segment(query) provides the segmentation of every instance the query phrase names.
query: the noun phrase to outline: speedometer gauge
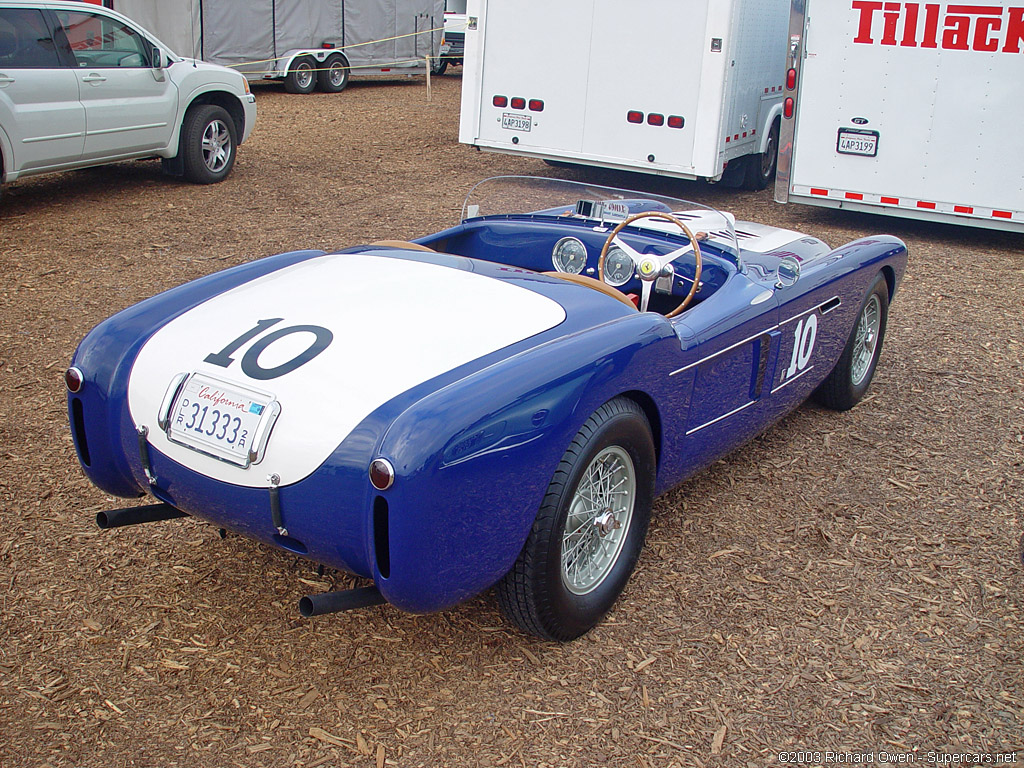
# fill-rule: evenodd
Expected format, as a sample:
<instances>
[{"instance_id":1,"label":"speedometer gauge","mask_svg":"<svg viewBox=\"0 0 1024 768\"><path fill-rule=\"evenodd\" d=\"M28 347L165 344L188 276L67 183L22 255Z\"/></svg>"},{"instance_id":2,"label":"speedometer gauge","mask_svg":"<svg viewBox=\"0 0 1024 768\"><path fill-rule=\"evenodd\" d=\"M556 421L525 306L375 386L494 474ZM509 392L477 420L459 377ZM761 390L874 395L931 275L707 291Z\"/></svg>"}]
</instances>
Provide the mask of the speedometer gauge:
<instances>
[{"instance_id":1,"label":"speedometer gauge","mask_svg":"<svg viewBox=\"0 0 1024 768\"><path fill-rule=\"evenodd\" d=\"M571 237L565 237L558 241L552 251L552 263L556 270L563 273L580 274L586 266L587 260L587 252L583 243L578 239Z\"/></svg>"},{"instance_id":2,"label":"speedometer gauge","mask_svg":"<svg viewBox=\"0 0 1024 768\"><path fill-rule=\"evenodd\" d=\"M618 247L612 247L606 255L604 265L604 281L614 287L622 286L632 278L634 270L634 263L632 259L625 251Z\"/></svg>"}]
</instances>

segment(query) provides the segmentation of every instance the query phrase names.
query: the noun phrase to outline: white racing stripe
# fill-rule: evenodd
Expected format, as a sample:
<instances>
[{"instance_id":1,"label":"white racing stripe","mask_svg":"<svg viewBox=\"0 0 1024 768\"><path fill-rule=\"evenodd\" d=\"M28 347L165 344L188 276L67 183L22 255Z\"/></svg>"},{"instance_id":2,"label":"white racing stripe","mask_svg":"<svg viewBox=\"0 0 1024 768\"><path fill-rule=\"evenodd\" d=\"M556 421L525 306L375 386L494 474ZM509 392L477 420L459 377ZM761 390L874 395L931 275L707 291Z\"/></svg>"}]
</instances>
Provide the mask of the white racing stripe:
<instances>
[{"instance_id":1,"label":"white racing stripe","mask_svg":"<svg viewBox=\"0 0 1024 768\"><path fill-rule=\"evenodd\" d=\"M299 481L314 471L361 420L382 404L414 386L482 356L559 325L566 317L559 303L519 286L451 267L368 254L331 254L305 261L237 287L189 311L158 331L143 347L133 367L129 383L129 409L135 425L149 427L151 445L177 462L212 478L249 487L267 486L270 474L279 475L282 486ZM171 442L156 424L161 401L175 374L196 372L274 396L282 408L261 463L244 469ZM264 379L251 378L242 370L270 370L301 356L318 338L314 331L286 331L297 326L318 326L334 335L324 351L282 375ZM232 345L263 320L282 319L259 330L232 350ZM226 351L219 360L232 359L226 366L204 361ZM260 352L261 341L278 333Z\"/></svg>"}]
</instances>

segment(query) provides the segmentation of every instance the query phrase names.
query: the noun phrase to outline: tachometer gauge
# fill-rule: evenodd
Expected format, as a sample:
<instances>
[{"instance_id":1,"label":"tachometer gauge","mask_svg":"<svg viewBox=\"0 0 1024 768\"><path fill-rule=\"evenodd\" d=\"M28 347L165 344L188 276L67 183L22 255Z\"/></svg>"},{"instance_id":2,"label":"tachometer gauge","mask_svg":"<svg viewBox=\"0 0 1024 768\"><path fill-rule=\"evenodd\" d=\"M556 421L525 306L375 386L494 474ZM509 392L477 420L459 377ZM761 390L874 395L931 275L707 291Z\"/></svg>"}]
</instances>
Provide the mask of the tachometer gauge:
<instances>
[{"instance_id":1,"label":"tachometer gauge","mask_svg":"<svg viewBox=\"0 0 1024 768\"><path fill-rule=\"evenodd\" d=\"M587 252L583 243L578 239L571 237L564 237L557 242L552 252L552 263L557 271L572 274L580 274L586 266L587 260Z\"/></svg>"},{"instance_id":2,"label":"tachometer gauge","mask_svg":"<svg viewBox=\"0 0 1024 768\"><path fill-rule=\"evenodd\" d=\"M606 255L604 265L604 281L614 287L622 286L632 278L634 271L634 263L632 259L625 251L618 247L612 247Z\"/></svg>"}]
</instances>

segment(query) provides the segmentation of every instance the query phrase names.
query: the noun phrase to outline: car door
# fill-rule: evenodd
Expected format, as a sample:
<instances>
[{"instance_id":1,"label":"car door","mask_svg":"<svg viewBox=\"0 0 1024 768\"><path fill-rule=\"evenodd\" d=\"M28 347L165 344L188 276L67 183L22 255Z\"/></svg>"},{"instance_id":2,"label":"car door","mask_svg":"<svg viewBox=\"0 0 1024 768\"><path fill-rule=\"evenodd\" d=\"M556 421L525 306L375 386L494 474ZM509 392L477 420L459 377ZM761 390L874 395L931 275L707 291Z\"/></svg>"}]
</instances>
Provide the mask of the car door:
<instances>
[{"instance_id":1,"label":"car door","mask_svg":"<svg viewBox=\"0 0 1024 768\"><path fill-rule=\"evenodd\" d=\"M66 36L77 67L80 97L85 110L86 132L83 160L101 160L140 155L166 147L174 130L177 113L177 89L163 70L151 67L149 44L141 34L118 18L90 10L73 11L62 10L55 12Z\"/></svg>"},{"instance_id":2,"label":"car door","mask_svg":"<svg viewBox=\"0 0 1024 768\"><path fill-rule=\"evenodd\" d=\"M780 346L777 298L769 286L742 273L734 273L711 300L703 302L682 315L676 325L688 364L671 373L681 386L692 391L680 450L682 474L686 474L748 440L768 424L773 377Z\"/></svg>"},{"instance_id":3,"label":"car door","mask_svg":"<svg viewBox=\"0 0 1024 768\"><path fill-rule=\"evenodd\" d=\"M78 161L83 153L85 130L85 113L79 98L76 73L62 64L47 17L39 9L0 7L0 129L6 134L12 156L4 158L3 168L8 174L58 167Z\"/></svg>"}]
</instances>

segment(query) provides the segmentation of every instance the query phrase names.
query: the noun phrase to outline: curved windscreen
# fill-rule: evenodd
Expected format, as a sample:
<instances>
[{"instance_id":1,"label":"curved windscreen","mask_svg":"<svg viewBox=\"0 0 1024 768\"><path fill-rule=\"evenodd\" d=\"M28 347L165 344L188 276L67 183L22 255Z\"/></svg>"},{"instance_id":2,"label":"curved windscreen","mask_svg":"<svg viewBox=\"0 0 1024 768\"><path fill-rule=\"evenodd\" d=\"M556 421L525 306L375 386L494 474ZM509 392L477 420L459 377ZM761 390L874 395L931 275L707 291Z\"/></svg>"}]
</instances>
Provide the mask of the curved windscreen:
<instances>
[{"instance_id":1,"label":"curved windscreen","mask_svg":"<svg viewBox=\"0 0 1024 768\"><path fill-rule=\"evenodd\" d=\"M595 226L613 227L631 215L646 211L669 213L686 224L699 240L709 242L739 265L739 249L735 232L735 220L732 215L697 203L660 195L542 177L501 176L479 182L469 193L463 205L462 221L484 217L516 216L568 216L595 222ZM670 221L657 218L646 218L633 223L635 227L678 235L678 227Z\"/></svg>"}]
</instances>

